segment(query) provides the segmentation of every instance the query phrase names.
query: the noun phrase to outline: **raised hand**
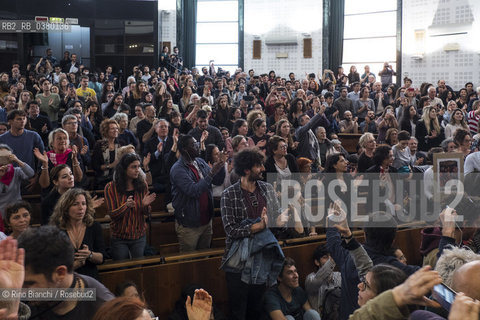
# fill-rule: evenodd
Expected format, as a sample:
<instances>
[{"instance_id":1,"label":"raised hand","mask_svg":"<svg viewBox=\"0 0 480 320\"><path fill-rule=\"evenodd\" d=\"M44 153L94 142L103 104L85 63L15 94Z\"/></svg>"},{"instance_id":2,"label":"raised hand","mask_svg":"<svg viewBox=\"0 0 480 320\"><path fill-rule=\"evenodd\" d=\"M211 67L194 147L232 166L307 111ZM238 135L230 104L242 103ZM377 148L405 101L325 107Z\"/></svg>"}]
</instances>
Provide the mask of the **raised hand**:
<instances>
[{"instance_id":1,"label":"raised hand","mask_svg":"<svg viewBox=\"0 0 480 320\"><path fill-rule=\"evenodd\" d=\"M19 163L19 159L12 153L13 154L9 154L8 157L10 163L16 162L14 163Z\"/></svg>"},{"instance_id":2,"label":"raised hand","mask_svg":"<svg viewBox=\"0 0 480 320\"><path fill-rule=\"evenodd\" d=\"M162 153L163 147L163 142L159 142L157 146L157 151L160 153Z\"/></svg>"},{"instance_id":3,"label":"raised hand","mask_svg":"<svg viewBox=\"0 0 480 320\"><path fill-rule=\"evenodd\" d=\"M205 129L202 133L200 140L200 143L205 143L206 139L208 138L209 132L206 130Z\"/></svg>"},{"instance_id":4,"label":"raised hand","mask_svg":"<svg viewBox=\"0 0 480 320\"><path fill-rule=\"evenodd\" d=\"M194 295L192 304L190 296L188 296L185 304L187 315L189 320L209 320L211 316L212 310L212 297L208 293L208 292L203 289L196 289Z\"/></svg>"},{"instance_id":5,"label":"raised hand","mask_svg":"<svg viewBox=\"0 0 480 320\"><path fill-rule=\"evenodd\" d=\"M267 142L265 139L260 140L257 144L257 147L261 148L265 147L265 146Z\"/></svg>"},{"instance_id":6,"label":"raised hand","mask_svg":"<svg viewBox=\"0 0 480 320\"><path fill-rule=\"evenodd\" d=\"M133 198L133 196L129 196L126 201L126 206L130 208L136 207L135 206L135 202Z\"/></svg>"},{"instance_id":7,"label":"raised hand","mask_svg":"<svg viewBox=\"0 0 480 320\"><path fill-rule=\"evenodd\" d=\"M396 287L392 291L393 297L396 305L400 307L413 304L438 308L440 307L439 303L429 299L425 296L430 293L434 286L441 283L442 279L437 271L433 271L430 266L425 266L413 274L402 284Z\"/></svg>"},{"instance_id":8,"label":"raised hand","mask_svg":"<svg viewBox=\"0 0 480 320\"><path fill-rule=\"evenodd\" d=\"M9 236L8 238L0 242L0 288L9 289L21 289L23 285L25 274L24 261L25 257L25 253L24 249L18 249L16 240ZM0 319L17 319L17 316L20 299L12 301L8 301L6 304L6 309L0 309Z\"/></svg>"},{"instance_id":9,"label":"raised hand","mask_svg":"<svg viewBox=\"0 0 480 320\"><path fill-rule=\"evenodd\" d=\"M227 156L226 152L221 152L219 157L219 161L215 162L212 166L211 169L211 173L212 175L216 175L224 166L227 158Z\"/></svg>"},{"instance_id":10,"label":"raised hand","mask_svg":"<svg viewBox=\"0 0 480 320\"><path fill-rule=\"evenodd\" d=\"M24 263L25 253L24 249L19 249L17 246L17 241L11 237L8 238L0 242L0 288L5 288L18 289L22 288L24 279Z\"/></svg>"},{"instance_id":11,"label":"raised hand","mask_svg":"<svg viewBox=\"0 0 480 320\"><path fill-rule=\"evenodd\" d=\"M98 198L98 197L96 194L92 199L93 204L93 208L95 209L101 206L104 202L104 198Z\"/></svg>"},{"instance_id":12,"label":"raised hand","mask_svg":"<svg viewBox=\"0 0 480 320\"><path fill-rule=\"evenodd\" d=\"M151 160L151 155L149 152L143 159L143 165L144 169L148 171L148 167Z\"/></svg>"},{"instance_id":13,"label":"raised hand","mask_svg":"<svg viewBox=\"0 0 480 320\"><path fill-rule=\"evenodd\" d=\"M340 204L340 200L338 200L333 203L330 204L328 218L328 223L332 222L333 223L333 227L335 227L342 236L346 237L350 237L352 233L348 225L347 216L345 212L341 207Z\"/></svg>"},{"instance_id":14,"label":"raised hand","mask_svg":"<svg viewBox=\"0 0 480 320\"><path fill-rule=\"evenodd\" d=\"M78 149L76 145L72 145L71 147L72 151L72 158L76 158L76 157L78 153Z\"/></svg>"},{"instance_id":15,"label":"raised hand","mask_svg":"<svg viewBox=\"0 0 480 320\"><path fill-rule=\"evenodd\" d=\"M460 292L456 295L449 314L448 319L451 320L476 320L479 318L480 304L478 300L471 298Z\"/></svg>"},{"instance_id":16,"label":"raised hand","mask_svg":"<svg viewBox=\"0 0 480 320\"><path fill-rule=\"evenodd\" d=\"M142 204L144 207L148 206L152 203L153 203L156 197L156 194L154 193L147 192L147 193L142 200Z\"/></svg>"},{"instance_id":17,"label":"raised hand","mask_svg":"<svg viewBox=\"0 0 480 320\"><path fill-rule=\"evenodd\" d=\"M264 223L265 227L265 229L268 225L268 218L267 209L268 208L264 207L261 214L261 218Z\"/></svg>"},{"instance_id":18,"label":"raised hand","mask_svg":"<svg viewBox=\"0 0 480 320\"><path fill-rule=\"evenodd\" d=\"M442 211L440 215L440 219L442 224L442 235L445 236L454 238L455 234L455 230L456 222L455 222L457 215L455 209L448 207Z\"/></svg>"},{"instance_id":19,"label":"raised hand","mask_svg":"<svg viewBox=\"0 0 480 320\"><path fill-rule=\"evenodd\" d=\"M87 154L88 150L88 146L86 145L84 145L81 150L80 153L82 155L83 155Z\"/></svg>"},{"instance_id":20,"label":"raised hand","mask_svg":"<svg viewBox=\"0 0 480 320\"><path fill-rule=\"evenodd\" d=\"M43 154L40 152L38 148L34 148L33 151L35 156L38 160L44 164L48 164L48 157L46 152L44 150Z\"/></svg>"}]
</instances>

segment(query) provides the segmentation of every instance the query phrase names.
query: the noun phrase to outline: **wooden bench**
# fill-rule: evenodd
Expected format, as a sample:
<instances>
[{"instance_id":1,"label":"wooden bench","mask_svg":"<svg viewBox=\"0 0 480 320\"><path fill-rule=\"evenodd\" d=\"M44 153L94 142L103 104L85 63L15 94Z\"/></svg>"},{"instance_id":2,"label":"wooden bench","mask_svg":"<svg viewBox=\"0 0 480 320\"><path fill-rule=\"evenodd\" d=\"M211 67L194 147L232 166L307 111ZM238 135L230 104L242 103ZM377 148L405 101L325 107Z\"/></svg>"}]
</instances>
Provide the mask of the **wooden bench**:
<instances>
[{"instance_id":1,"label":"wooden bench","mask_svg":"<svg viewBox=\"0 0 480 320\"><path fill-rule=\"evenodd\" d=\"M117 284L126 280L133 280L139 287L140 291L144 292L150 308L154 311L155 315L165 319L173 310L174 305L180 296L182 288L192 284L198 284L211 294L217 306L226 307L228 300L228 296L224 272L219 269L223 251L222 247L189 253L149 257L133 261L113 262L109 265L99 266L101 279L107 288L114 290ZM319 235L314 237L302 238L302 240L290 239L281 243L284 254L294 259L300 278L300 285L304 285L305 277L314 270L312 258L313 252L317 246L325 243L325 235ZM421 240L421 229L405 229L399 230L394 244L401 248L408 260L409 264L421 264L421 257L418 251ZM359 241L363 241L362 231L355 231L354 235ZM134 267L130 269L116 270L112 269Z\"/></svg>"},{"instance_id":2,"label":"wooden bench","mask_svg":"<svg viewBox=\"0 0 480 320\"><path fill-rule=\"evenodd\" d=\"M178 240L177 235L175 229L175 221L152 220L150 223L151 227L147 224L147 242L151 241L150 245L155 248L158 249L164 245L171 244L176 244L178 248ZM225 234L221 217L214 217L212 223L213 232L212 239L225 238ZM106 246L109 246L111 234L110 233L110 227L108 223L107 218L101 219L106 223L102 223L102 227L103 235ZM152 235L150 238L150 230ZM96 221L100 221L97 218ZM168 248L167 250L171 252Z\"/></svg>"}]
</instances>

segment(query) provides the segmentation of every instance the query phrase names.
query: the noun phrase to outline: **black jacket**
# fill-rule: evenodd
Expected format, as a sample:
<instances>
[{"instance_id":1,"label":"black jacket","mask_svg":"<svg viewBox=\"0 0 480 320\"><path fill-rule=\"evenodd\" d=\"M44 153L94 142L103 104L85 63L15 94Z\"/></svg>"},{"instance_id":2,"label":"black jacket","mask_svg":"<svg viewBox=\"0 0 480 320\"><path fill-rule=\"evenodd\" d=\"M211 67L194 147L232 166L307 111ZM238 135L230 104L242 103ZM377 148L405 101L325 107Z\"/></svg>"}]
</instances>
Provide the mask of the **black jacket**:
<instances>
[{"instance_id":1,"label":"black jacket","mask_svg":"<svg viewBox=\"0 0 480 320\"><path fill-rule=\"evenodd\" d=\"M440 128L440 133L437 133L437 137L433 138L427 138L428 134L427 129L423 120L422 120L417 123L415 135L418 141L418 150L421 151L427 152L433 147L439 147L444 139L444 132L443 128Z\"/></svg>"},{"instance_id":2,"label":"black jacket","mask_svg":"<svg viewBox=\"0 0 480 320\"><path fill-rule=\"evenodd\" d=\"M173 144L173 139L171 136L167 136L166 140L162 148L162 152L158 155L158 159L155 155L159 141L157 134L148 140L144 147L144 151L143 155L146 156L149 152L151 155L149 167L150 168L153 182L158 182L163 184L169 181L169 174L170 168L167 161Z\"/></svg>"},{"instance_id":3,"label":"black jacket","mask_svg":"<svg viewBox=\"0 0 480 320\"><path fill-rule=\"evenodd\" d=\"M287 163L288 167L292 173L295 173L299 171L297 163L295 157L292 155L287 153L285 157L287 159ZM275 162L273 156L269 156L266 160L265 165L265 172L268 173L277 173L276 167L275 166Z\"/></svg>"}]
</instances>

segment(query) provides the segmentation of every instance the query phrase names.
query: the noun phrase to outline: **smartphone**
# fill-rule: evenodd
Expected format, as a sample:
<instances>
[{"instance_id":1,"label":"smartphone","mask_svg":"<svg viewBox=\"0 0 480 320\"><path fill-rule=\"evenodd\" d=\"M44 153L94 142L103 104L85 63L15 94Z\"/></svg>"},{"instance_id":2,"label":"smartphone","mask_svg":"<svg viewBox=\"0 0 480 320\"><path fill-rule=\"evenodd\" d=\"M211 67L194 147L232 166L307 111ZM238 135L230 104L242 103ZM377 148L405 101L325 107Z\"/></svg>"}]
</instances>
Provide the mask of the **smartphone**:
<instances>
[{"instance_id":1,"label":"smartphone","mask_svg":"<svg viewBox=\"0 0 480 320\"><path fill-rule=\"evenodd\" d=\"M443 283L442 283L435 286L434 287L432 292L432 296L445 310L450 311L451 306L455 299L456 293L456 292Z\"/></svg>"},{"instance_id":2,"label":"smartphone","mask_svg":"<svg viewBox=\"0 0 480 320\"><path fill-rule=\"evenodd\" d=\"M283 87L277 87L276 90L279 91L283 91L286 89Z\"/></svg>"},{"instance_id":3,"label":"smartphone","mask_svg":"<svg viewBox=\"0 0 480 320\"><path fill-rule=\"evenodd\" d=\"M400 97L403 98L405 97L405 93L404 92L400 92Z\"/></svg>"}]
</instances>

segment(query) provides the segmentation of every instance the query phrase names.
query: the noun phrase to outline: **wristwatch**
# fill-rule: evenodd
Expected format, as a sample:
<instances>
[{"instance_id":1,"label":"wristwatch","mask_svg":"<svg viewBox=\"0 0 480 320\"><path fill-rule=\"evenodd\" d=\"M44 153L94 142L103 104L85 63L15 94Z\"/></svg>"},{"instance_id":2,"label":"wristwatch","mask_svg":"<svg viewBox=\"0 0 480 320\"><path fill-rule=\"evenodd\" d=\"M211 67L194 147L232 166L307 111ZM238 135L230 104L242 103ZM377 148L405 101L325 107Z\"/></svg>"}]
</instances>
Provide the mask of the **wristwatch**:
<instances>
[{"instance_id":1,"label":"wristwatch","mask_svg":"<svg viewBox=\"0 0 480 320\"><path fill-rule=\"evenodd\" d=\"M88 257L88 261L89 260L93 257L93 253L91 250L90 253Z\"/></svg>"}]
</instances>

